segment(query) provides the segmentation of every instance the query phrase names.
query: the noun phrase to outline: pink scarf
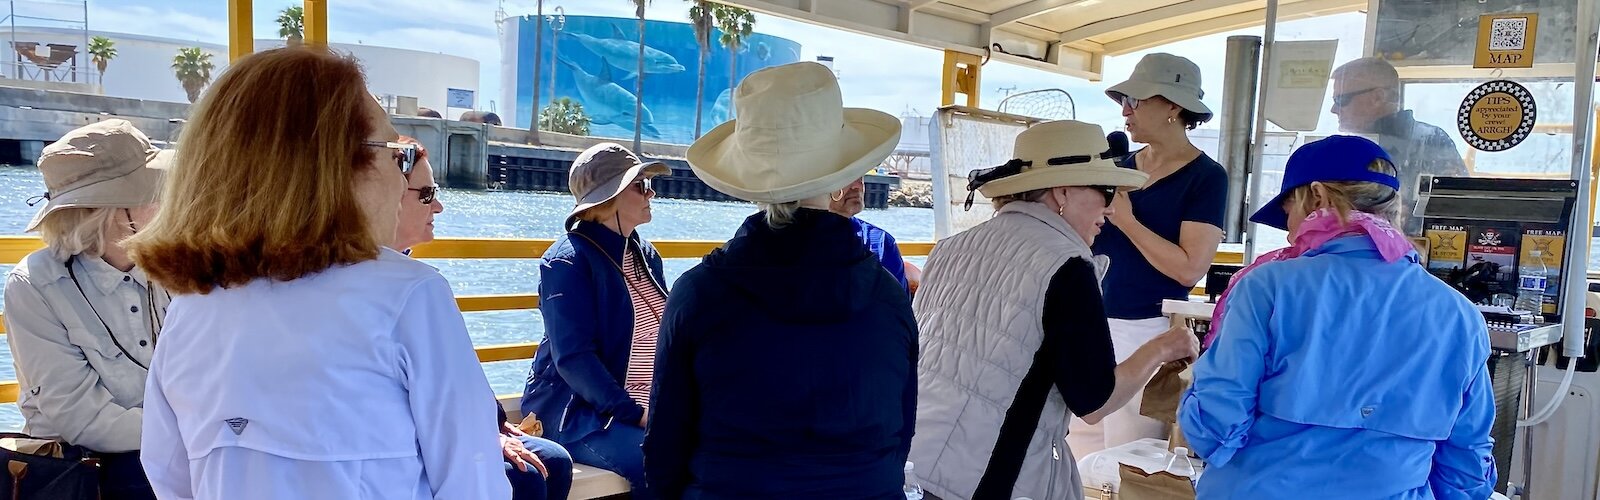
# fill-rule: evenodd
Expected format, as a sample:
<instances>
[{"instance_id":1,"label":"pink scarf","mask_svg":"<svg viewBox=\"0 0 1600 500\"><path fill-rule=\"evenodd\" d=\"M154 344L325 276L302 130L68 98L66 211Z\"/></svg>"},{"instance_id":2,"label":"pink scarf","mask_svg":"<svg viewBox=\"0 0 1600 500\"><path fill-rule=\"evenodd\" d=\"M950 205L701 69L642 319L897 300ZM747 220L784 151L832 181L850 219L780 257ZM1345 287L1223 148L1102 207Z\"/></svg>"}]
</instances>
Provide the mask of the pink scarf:
<instances>
[{"instance_id":1,"label":"pink scarf","mask_svg":"<svg viewBox=\"0 0 1600 500\"><path fill-rule=\"evenodd\" d=\"M1292 235L1290 247L1273 251L1260 256L1233 276L1219 298L1211 319L1211 328L1204 341L1204 346L1209 347L1217 336L1228 296L1236 283L1249 272L1267 263L1291 259L1317 248L1336 238L1344 236L1363 235L1371 239L1385 262L1394 262L1404 257L1414 249L1409 240L1388 222L1370 214L1354 211L1349 214L1347 223L1341 224L1337 213L1330 209L1321 209L1310 214L1299 227L1296 234Z\"/></svg>"}]
</instances>

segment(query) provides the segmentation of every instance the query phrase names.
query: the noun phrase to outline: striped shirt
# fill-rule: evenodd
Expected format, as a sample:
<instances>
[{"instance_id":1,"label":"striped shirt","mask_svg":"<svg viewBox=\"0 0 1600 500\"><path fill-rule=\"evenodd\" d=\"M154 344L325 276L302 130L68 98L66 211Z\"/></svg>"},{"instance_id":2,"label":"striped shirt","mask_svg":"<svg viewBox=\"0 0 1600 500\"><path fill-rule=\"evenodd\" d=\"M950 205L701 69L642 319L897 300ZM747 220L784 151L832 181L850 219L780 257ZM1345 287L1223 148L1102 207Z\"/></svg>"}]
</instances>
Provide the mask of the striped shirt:
<instances>
[{"instance_id":1,"label":"striped shirt","mask_svg":"<svg viewBox=\"0 0 1600 500\"><path fill-rule=\"evenodd\" d=\"M650 276L633 246L628 244L622 268L634 309L634 328L628 366L623 387L634 400L648 411L650 394L660 321L666 302L666 297Z\"/></svg>"}]
</instances>

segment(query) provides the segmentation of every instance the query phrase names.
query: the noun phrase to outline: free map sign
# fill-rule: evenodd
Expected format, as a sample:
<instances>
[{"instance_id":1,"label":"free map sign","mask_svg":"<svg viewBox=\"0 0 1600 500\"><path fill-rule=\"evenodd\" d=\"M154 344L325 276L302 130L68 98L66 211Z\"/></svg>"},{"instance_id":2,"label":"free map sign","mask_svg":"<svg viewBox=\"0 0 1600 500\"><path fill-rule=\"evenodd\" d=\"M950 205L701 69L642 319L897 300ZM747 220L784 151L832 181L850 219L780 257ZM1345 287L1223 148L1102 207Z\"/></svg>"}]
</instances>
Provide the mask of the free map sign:
<instances>
[{"instance_id":1,"label":"free map sign","mask_svg":"<svg viewBox=\"0 0 1600 500\"><path fill-rule=\"evenodd\" d=\"M447 88L447 106L453 108L465 108L470 109L475 107L475 91L464 89Z\"/></svg>"}]
</instances>

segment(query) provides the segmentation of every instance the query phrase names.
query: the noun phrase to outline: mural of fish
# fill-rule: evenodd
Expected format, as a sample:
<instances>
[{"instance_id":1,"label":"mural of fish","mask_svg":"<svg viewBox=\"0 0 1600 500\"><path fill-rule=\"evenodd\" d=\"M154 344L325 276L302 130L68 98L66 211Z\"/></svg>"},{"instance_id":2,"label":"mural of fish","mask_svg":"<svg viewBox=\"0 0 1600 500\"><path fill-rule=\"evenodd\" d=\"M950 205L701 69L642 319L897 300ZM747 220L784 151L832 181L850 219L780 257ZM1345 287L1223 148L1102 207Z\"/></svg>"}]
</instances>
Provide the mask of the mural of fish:
<instances>
[{"instance_id":1,"label":"mural of fish","mask_svg":"<svg viewBox=\"0 0 1600 500\"><path fill-rule=\"evenodd\" d=\"M731 97L731 89L725 89L720 93L715 102L710 114L710 121L713 126L721 124L736 118L736 110Z\"/></svg>"},{"instance_id":2,"label":"mural of fish","mask_svg":"<svg viewBox=\"0 0 1600 500\"><path fill-rule=\"evenodd\" d=\"M616 83L612 78L609 61L603 65L599 75L590 74L577 64L561 56L558 61L570 68L577 87L581 103L594 124L604 125L609 124L632 130L634 122L634 112L638 99L634 94ZM640 126L643 135L654 138L660 137L660 133L653 125L653 116L648 107L642 107Z\"/></svg>"},{"instance_id":3,"label":"mural of fish","mask_svg":"<svg viewBox=\"0 0 1600 500\"><path fill-rule=\"evenodd\" d=\"M627 38L618 26L613 25L615 38L598 38L587 34L564 31L560 34L577 39L581 45L625 73L623 80L633 80L636 76L638 55L640 44ZM666 74L682 72L686 69L672 55L645 44L645 57L644 72L648 74Z\"/></svg>"}]
</instances>

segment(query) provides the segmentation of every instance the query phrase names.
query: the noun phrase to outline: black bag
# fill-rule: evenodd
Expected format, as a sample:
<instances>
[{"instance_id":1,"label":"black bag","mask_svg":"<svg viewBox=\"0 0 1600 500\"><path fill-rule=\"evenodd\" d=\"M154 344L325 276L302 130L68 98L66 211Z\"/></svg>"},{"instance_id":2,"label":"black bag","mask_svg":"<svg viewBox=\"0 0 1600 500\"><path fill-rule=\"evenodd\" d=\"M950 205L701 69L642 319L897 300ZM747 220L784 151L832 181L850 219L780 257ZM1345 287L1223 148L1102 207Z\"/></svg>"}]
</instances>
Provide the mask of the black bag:
<instances>
[{"instance_id":1,"label":"black bag","mask_svg":"<svg viewBox=\"0 0 1600 500\"><path fill-rule=\"evenodd\" d=\"M99 500L99 461L91 458L85 449L58 441L40 439L17 433L0 433L0 459L5 465L5 473L0 475L0 500Z\"/></svg>"}]
</instances>

